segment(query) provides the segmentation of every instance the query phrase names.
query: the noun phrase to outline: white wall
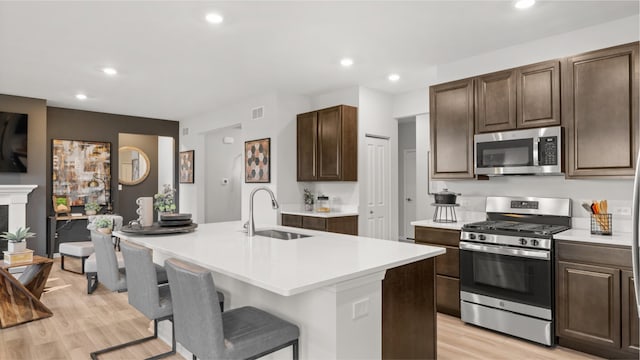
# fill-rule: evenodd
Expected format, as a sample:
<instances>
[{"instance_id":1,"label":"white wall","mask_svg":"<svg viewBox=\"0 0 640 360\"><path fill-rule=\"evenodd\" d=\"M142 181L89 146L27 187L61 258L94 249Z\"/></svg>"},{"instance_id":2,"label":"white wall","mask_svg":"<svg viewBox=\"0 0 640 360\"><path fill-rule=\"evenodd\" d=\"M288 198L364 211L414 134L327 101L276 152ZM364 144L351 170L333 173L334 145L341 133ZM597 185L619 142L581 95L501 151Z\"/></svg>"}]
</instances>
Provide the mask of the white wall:
<instances>
[{"instance_id":1,"label":"white wall","mask_svg":"<svg viewBox=\"0 0 640 360\"><path fill-rule=\"evenodd\" d=\"M398 164L395 160L398 156L398 129L397 122L392 115L393 98L391 95L360 86L359 105L358 151L359 155L358 164L359 200L359 234L366 235L367 188L366 147L365 135L370 134L389 138L390 166L389 170L390 176L389 203L390 210L389 217L389 239L397 240L398 228Z\"/></svg>"},{"instance_id":2,"label":"white wall","mask_svg":"<svg viewBox=\"0 0 640 360\"><path fill-rule=\"evenodd\" d=\"M158 193L162 190L164 184L170 184L175 190L174 177L174 141L172 137L158 136L158 159L162 159L162 161L158 161Z\"/></svg>"},{"instance_id":3,"label":"white wall","mask_svg":"<svg viewBox=\"0 0 640 360\"><path fill-rule=\"evenodd\" d=\"M241 219L241 195L243 180L243 169L244 163L242 133L240 126L236 126L205 133L205 148L206 166L202 168L205 173L205 223L239 220ZM223 144L223 137L230 137L235 140L230 144ZM228 179L228 183L224 184L222 179Z\"/></svg>"},{"instance_id":4,"label":"white wall","mask_svg":"<svg viewBox=\"0 0 640 360\"><path fill-rule=\"evenodd\" d=\"M355 86L355 87L344 88L313 95L310 97L311 103L311 110L315 110L340 105L347 105L357 107L359 106L359 87Z\"/></svg>"},{"instance_id":5,"label":"white wall","mask_svg":"<svg viewBox=\"0 0 640 360\"><path fill-rule=\"evenodd\" d=\"M405 166L404 161L404 154L405 150L416 150L416 127L415 116L413 120L414 121L398 123L398 202L398 228L400 237L404 237L404 226L405 220L404 209L405 201L404 194L405 190L404 183L405 182L404 171ZM416 205L415 201L411 204Z\"/></svg>"},{"instance_id":6,"label":"white wall","mask_svg":"<svg viewBox=\"0 0 640 360\"><path fill-rule=\"evenodd\" d=\"M640 20L637 15L630 17L498 50L446 64L437 65L437 82L428 85L460 79L494 71L577 54L579 53L640 40L638 24ZM562 177L517 176L511 177L493 178L487 181L468 180L432 182L432 191L438 191L445 187L463 194L460 200L462 205L458 212L484 211L484 198L489 195L538 196L548 196L567 197L574 200L574 215L584 217L588 215L579 206L580 201L608 199L613 209L630 206L632 180L566 180ZM417 116L416 123L418 218L423 219L431 218L433 210L429 205L432 201L432 197L427 195L426 177L427 171L426 152L429 148L429 129L428 114ZM428 110L428 88L398 95L394 99L394 116L407 116L414 112L418 114ZM419 103L421 97L425 102Z\"/></svg>"},{"instance_id":7,"label":"white wall","mask_svg":"<svg viewBox=\"0 0 640 360\"><path fill-rule=\"evenodd\" d=\"M310 110L309 100L302 96L281 94L274 92L246 98L232 104L215 109L207 113L183 121L181 127L190 129L188 135L181 135L181 148L196 149L196 153L204 156L195 156L196 168L204 169L208 164L205 141L206 133L240 123L242 127L241 134L237 140L243 147L245 141L263 138L271 138L271 182L267 184L247 184L242 181L241 200L241 218L246 221L248 217L249 196L252 190L259 186L268 186L274 193L279 202L284 203L295 200L295 193L290 190L296 188L295 165L295 122L296 114ZM181 196L180 211L191 212L199 222L205 222L205 201L202 200L205 193L205 184L208 180L204 171L195 171L195 186L180 186ZM267 192L258 192L255 197L254 208L256 224L278 224L279 212L273 209ZM259 120L251 120L251 109L264 106L264 117Z\"/></svg>"}]
</instances>

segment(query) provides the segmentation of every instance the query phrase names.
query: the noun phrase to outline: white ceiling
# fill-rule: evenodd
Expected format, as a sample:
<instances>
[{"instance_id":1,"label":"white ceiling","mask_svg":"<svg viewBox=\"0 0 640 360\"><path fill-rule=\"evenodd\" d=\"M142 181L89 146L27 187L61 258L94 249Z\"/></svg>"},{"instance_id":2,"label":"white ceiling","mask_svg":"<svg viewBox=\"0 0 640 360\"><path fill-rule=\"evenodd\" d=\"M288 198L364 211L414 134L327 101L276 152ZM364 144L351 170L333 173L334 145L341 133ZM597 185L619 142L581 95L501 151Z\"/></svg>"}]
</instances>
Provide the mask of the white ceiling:
<instances>
[{"instance_id":1,"label":"white ceiling","mask_svg":"<svg viewBox=\"0 0 640 360\"><path fill-rule=\"evenodd\" d=\"M431 66L595 24L639 14L638 1L588 1L556 2L540 1L527 11L515 10L511 1L440 1L400 2L396 1L316 2L152 2L148 1L76 2L0 2L0 93L48 99L48 105L106 112L180 120L247 96L273 91L300 94L311 94L360 84L394 94L426 86ZM215 26L206 22L203 17L210 11L219 11L225 18L224 24ZM111 79L100 71L105 65L118 68L119 74ZM356 64L350 69L340 68L339 59L352 56ZM402 75L398 83L390 83L386 78L391 71ZM80 102L73 96L84 91L90 99Z\"/></svg>"}]
</instances>

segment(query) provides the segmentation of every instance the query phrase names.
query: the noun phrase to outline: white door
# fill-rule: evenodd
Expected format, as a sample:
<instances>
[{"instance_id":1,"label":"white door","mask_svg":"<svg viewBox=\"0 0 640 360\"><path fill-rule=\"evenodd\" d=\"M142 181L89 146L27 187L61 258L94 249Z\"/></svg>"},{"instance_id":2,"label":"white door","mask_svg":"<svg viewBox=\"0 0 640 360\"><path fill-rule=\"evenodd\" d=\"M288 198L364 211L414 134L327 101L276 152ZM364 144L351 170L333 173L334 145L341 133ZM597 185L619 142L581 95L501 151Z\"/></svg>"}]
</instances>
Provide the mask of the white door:
<instances>
[{"instance_id":1,"label":"white door","mask_svg":"<svg viewBox=\"0 0 640 360\"><path fill-rule=\"evenodd\" d=\"M404 204L404 234L407 239L414 239L414 228L411 224L411 222L416 220L416 150L404 150L404 160L403 164L404 170L404 196L403 200Z\"/></svg>"},{"instance_id":2,"label":"white door","mask_svg":"<svg viewBox=\"0 0 640 360\"><path fill-rule=\"evenodd\" d=\"M375 238L389 239L389 213L390 209L389 198L390 189L389 166L389 140L371 137L366 137L367 157L367 177L366 181L367 191L367 236Z\"/></svg>"}]
</instances>

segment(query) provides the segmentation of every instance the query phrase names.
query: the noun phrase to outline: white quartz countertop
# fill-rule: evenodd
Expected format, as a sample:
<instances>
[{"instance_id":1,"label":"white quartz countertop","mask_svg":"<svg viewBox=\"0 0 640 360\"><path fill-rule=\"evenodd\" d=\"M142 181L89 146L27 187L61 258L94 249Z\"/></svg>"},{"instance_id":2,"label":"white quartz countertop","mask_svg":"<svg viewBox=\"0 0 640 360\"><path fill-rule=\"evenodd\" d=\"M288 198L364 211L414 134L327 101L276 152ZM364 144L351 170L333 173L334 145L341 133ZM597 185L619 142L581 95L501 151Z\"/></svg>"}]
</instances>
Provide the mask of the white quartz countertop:
<instances>
[{"instance_id":1,"label":"white quartz countertop","mask_svg":"<svg viewBox=\"0 0 640 360\"><path fill-rule=\"evenodd\" d=\"M413 226L425 227L438 228L456 230L460 230L465 223L464 221L460 220L454 223L444 223L436 222L432 220L419 220L411 222L412 227ZM469 222L471 221L467 221L467 223Z\"/></svg>"},{"instance_id":2,"label":"white quartz countertop","mask_svg":"<svg viewBox=\"0 0 640 360\"><path fill-rule=\"evenodd\" d=\"M120 231L114 232L115 236L150 248L168 255L192 262L214 271L284 296L290 296L314 289L361 277L399 266L440 255L445 253L445 248L411 244L407 243L279 226L256 227L258 230L267 229L277 229L313 236L294 240L281 240L267 237L257 236L250 238L243 231L241 222L200 224L195 232L183 234L161 235L136 235Z\"/></svg>"},{"instance_id":3,"label":"white quartz countertop","mask_svg":"<svg viewBox=\"0 0 640 360\"><path fill-rule=\"evenodd\" d=\"M554 235L554 239L559 240L575 241L608 245L614 245L631 246L632 242L632 234L630 233L613 231L612 235L608 236L602 235L592 235L589 229L584 229L574 228Z\"/></svg>"},{"instance_id":4,"label":"white quartz countertop","mask_svg":"<svg viewBox=\"0 0 640 360\"><path fill-rule=\"evenodd\" d=\"M332 211L328 213L319 212L313 211L306 211L302 209L288 209L283 211L282 209L281 214L295 215L304 216L316 217L325 218L340 217L351 216L355 216L359 215L357 211Z\"/></svg>"}]
</instances>

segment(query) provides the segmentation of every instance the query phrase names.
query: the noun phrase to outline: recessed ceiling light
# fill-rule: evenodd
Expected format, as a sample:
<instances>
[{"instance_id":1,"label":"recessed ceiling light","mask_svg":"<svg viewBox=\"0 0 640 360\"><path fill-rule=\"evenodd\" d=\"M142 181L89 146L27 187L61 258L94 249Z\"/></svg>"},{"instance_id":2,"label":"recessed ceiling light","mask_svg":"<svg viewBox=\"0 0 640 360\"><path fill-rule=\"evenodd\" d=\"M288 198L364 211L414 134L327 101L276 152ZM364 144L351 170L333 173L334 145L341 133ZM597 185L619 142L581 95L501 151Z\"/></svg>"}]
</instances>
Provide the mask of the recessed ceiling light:
<instances>
[{"instance_id":1,"label":"recessed ceiling light","mask_svg":"<svg viewBox=\"0 0 640 360\"><path fill-rule=\"evenodd\" d=\"M529 8L535 4L535 0L519 0L515 2L514 6L518 9L525 9Z\"/></svg>"},{"instance_id":2,"label":"recessed ceiling light","mask_svg":"<svg viewBox=\"0 0 640 360\"><path fill-rule=\"evenodd\" d=\"M389 81L395 82L399 80L400 78L401 77L397 74L390 74L388 77Z\"/></svg>"},{"instance_id":3,"label":"recessed ceiling light","mask_svg":"<svg viewBox=\"0 0 640 360\"><path fill-rule=\"evenodd\" d=\"M343 67L349 67L353 65L353 60L349 58L345 58L341 60L340 63Z\"/></svg>"},{"instance_id":4,"label":"recessed ceiling light","mask_svg":"<svg viewBox=\"0 0 640 360\"><path fill-rule=\"evenodd\" d=\"M218 24L222 23L224 19L220 14L215 13L211 13L206 15L206 20L210 23L214 24Z\"/></svg>"},{"instance_id":5,"label":"recessed ceiling light","mask_svg":"<svg viewBox=\"0 0 640 360\"><path fill-rule=\"evenodd\" d=\"M81 100L85 100L87 99L87 95L86 95L82 93L79 93L75 95L76 99Z\"/></svg>"},{"instance_id":6,"label":"recessed ceiling light","mask_svg":"<svg viewBox=\"0 0 640 360\"><path fill-rule=\"evenodd\" d=\"M117 70L113 68L107 67L106 67L101 70L107 75L113 76L117 74Z\"/></svg>"}]
</instances>

